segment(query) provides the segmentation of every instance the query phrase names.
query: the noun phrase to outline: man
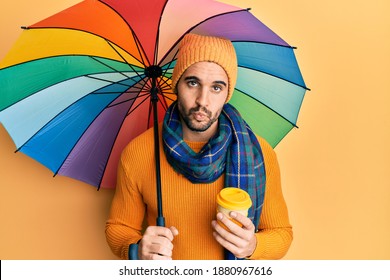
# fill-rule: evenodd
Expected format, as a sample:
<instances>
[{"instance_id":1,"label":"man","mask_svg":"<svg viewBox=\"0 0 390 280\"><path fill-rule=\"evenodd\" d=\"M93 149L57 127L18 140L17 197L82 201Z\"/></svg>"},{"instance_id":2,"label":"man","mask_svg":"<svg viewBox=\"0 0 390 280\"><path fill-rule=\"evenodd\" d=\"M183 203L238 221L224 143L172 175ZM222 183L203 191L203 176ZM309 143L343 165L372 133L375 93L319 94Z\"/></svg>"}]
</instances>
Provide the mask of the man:
<instances>
[{"instance_id":1,"label":"man","mask_svg":"<svg viewBox=\"0 0 390 280\"><path fill-rule=\"evenodd\" d=\"M150 129L132 141L123 151L118 170L118 183L106 229L107 241L114 253L123 259L224 259L226 251L238 258L259 259L277 259L284 256L292 242L292 230L281 188L279 168L275 153L265 140L253 134L234 108L227 104L233 93L237 76L237 60L233 44L227 39L191 34L187 34L180 44L177 62L172 77L172 85L178 100L169 107L160 130L162 194L166 227L154 226L157 214L157 208L154 167L153 130ZM229 216L244 225L240 227L226 216L216 212L216 197L220 190L227 186L240 187L250 194L253 204L247 217L232 211ZM224 229L216 220L224 224L229 230Z\"/></svg>"}]
</instances>

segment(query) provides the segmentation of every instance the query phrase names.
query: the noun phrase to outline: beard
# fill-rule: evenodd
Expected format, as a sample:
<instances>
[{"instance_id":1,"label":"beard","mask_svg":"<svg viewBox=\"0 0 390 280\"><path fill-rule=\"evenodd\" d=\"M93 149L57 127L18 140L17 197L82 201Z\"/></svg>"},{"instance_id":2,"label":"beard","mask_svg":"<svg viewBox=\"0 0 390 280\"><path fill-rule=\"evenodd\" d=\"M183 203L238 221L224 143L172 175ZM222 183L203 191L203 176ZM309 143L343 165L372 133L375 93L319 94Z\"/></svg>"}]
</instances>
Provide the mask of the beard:
<instances>
[{"instance_id":1,"label":"beard","mask_svg":"<svg viewBox=\"0 0 390 280\"><path fill-rule=\"evenodd\" d=\"M182 119L187 127L192 131L199 132L203 132L207 130L211 127L211 125L217 121L220 114L222 110L222 108L217 112L213 116L212 112L207 109L207 108L199 106L191 108L186 112L184 107L180 101L179 99L178 101L178 108L181 119ZM201 112L204 114L206 114L207 118L205 121L200 122L193 118L191 114Z\"/></svg>"}]
</instances>

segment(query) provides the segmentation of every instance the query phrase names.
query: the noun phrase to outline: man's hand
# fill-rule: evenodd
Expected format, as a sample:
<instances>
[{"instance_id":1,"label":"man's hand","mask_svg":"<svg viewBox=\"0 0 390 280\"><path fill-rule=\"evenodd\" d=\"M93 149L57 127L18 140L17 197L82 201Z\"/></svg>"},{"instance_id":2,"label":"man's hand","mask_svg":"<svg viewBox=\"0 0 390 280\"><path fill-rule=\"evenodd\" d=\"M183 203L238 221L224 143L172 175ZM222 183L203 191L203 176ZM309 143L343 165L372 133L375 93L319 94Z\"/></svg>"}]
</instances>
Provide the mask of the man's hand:
<instances>
[{"instance_id":1,"label":"man's hand","mask_svg":"<svg viewBox=\"0 0 390 280\"><path fill-rule=\"evenodd\" d=\"M217 213L217 219L225 225L230 231L225 230L222 226L217 223L217 221L212 221L212 226L214 230L213 234L216 241L233 254L238 258L244 258L248 257L252 255L256 247L257 243L255 235L255 227L250 219L244 216L239 213L232 211L229 216L239 222L244 226L241 227L233 222L228 217L221 213Z\"/></svg>"},{"instance_id":2,"label":"man's hand","mask_svg":"<svg viewBox=\"0 0 390 280\"><path fill-rule=\"evenodd\" d=\"M173 226L169 228L165 227L153 226L149 226L146 230L139 244L139 250L138 254L140 260L172 260L172 254L173 246L172 242L175 236L178 235L178 230Z\"/></svg>"}]
</instances>

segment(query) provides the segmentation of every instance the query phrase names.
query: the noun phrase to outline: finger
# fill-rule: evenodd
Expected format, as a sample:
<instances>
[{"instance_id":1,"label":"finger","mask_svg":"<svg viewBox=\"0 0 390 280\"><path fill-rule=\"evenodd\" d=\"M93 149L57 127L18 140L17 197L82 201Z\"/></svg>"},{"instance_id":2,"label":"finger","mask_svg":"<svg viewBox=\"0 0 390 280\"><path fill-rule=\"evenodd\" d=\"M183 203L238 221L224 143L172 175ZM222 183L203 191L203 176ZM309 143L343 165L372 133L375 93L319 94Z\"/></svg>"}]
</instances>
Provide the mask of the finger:
<instances>
[{"instance_id":1,"label":"finger","mask_svg":"<svg viewBox=\"0 0 390 280\"><path fill-rule=\"evenodd\" d=\"M144 259L150 259L154 258L151 254L156 254L167 257L171 257L172 255L173 245L167 238L161 237L154 237L148 236L143 239L140 243L140 252Z\"/></svg>"},{"instance_id":2,"label":"finger","mask_svg":"<svg viewBox=\"0 0 390 280\"><path fill-rule=\"evenodd\" d=\"M144 235L161 236L166 238L170 241L172 241L174 237L171 230L169 228L157 226L149 226L146 230Z\"/></svg>"},{"instance_id":3,"label":"finger","mask_svg":"<svg viewBox=\"0 0 390 280\"><path fill-rule=\"evenodd\" d=\"M253 232L250 238L248 234L248 239L244 239L241 237L231 233L225 230L216 223L215 227L217 228L218 226L223 229L220 232L214 230L213 235L216 241L223 247L239 258L245 258L253 254L257 244L256 239Z\"/></svg>"},{"instance_id":4,"label":"finger","mask_svg":"<svg viewBox=\"0 0 390 280\"><path fill-rule=\"evenodd\" d=\"M171 230L173 236L177 236L179 233L179 231L173 226L172 225L169 229Z\"/></svg>"},{"instance_id":5,"label":"finger","mask_svg":"<svg viewBox=\"0 0 390 280\"><path fill-rule=\"evenodd\" d=\"M150 256L152 256L151 260L172 260L172 257L169 257L157 254L153 254Z\"/></svg>"},{"instance_id":6,"label":"finger","mask_svg":"<svg viewBox=\"0 0 390 280\"><path fill-rule=\"evenodd\" d=\"M240 237L227 230L217 223L215 223L215 232L213 233L215 238L221 245L225 247L228 243L233 245L238 246L241 244L242 240Z\"/></svg>"},{"instance_id":7,"label":"finger","mask_svg":"<svg viewBox=\"0 0 390 280\"><path fill-rule=\"evenodd\" d=\"M162 248L166 248L168 250L172 251L173 247L173 245L171 241L167 238L166 237L147 234L145 234L141 240L140 245L143 251L147 252L148 253L161 253Z\"/></svg>"},{"instance_id":8,"label":"finger","mask_svg":"<svg viewBox=\"0 0 390 280\"><path fill-rule=\"evenodd\" d=\"M215 231L213 232L214 236L214 237L217 241L219 243L224 247L236 246L240 244L241 244L242 241L240 237L236 235L229 230L227 230L216 221L212 221L212 227L213 227ZM227 226L225 227L231 226L235 226L239 228L237 225L230 221L227 220L230 220L226 217L222 218L223 219L221 220L227 223L223 225ZM231 224L228 223L230 222ZM230 244L232 245L227 245Z\"/></svg>"},{"instance_id":9,"label":"finger","mask_svg":"<svg viewBox=\"0 0 390 280\"><path fill-rule=\"evenodd\" d=\"M255 233L251 230L248 230L239 226L224 215L217 215L217 219L223 223L229 230L227 230L218 223L214 221L213 220L212 226L213 224L214 229L218 234L219 236L228 242L236 246L241 247L246 245L246 241L247 243ZM248 219L250 223L252 222Z\"/></svg>"},{"instance_id":10,"label":"finger","mask_svg":"<svg viewBox=\"0 0 390 280\"><path fill-rule=\"evenodd\" d=\"M150 236L145 240L152 246L158 246L162 248L166 248L170 250L174 249L173 248L173 246L172 242L165 237L159 236L155 237L157 236L152 237ZM159 251L156 251L156 253L159 253Z\"/></svg>"},{"instance_id":11,"label":"finger","mask_svg":"<svg viewBox=\"0 0 390 280\"><path fill-rule=\"evenodd\" d=\"M149 253L162 255L163 256L170 257L172 256L172 252L173 246L168 247L160 245L162 244L151 244L149 247Z\"/></svg>"},{"instance_id":12,"label":"finger","mask_svg":"<svg viewBox=\"0 0 390 280\"><path fill-rule=\"evenodd\" d=\"M213 232L214 237L217 242L223 247L234 255L239 258L246 258L252 255L256 247L256 241L255 236L253 243L247 242L243 240L242 239L237 242L239 243L231 243L216 232Z\"/></svg>"},{"instance_id":13,"label":"finger","mask_svg":"<svg viewBox=\"0 0 390 280\"><path fill-rule=\"evenodd\" d=\"M229 217L222 213L218 213L216 217L219 223L222 223L226 228L224 228L221 226L218 227L219 230L219 228L226 231L226 229L227 227L228 231L229 231L236 234L240 229L241 231L241 226L238 225L229 218Z\"/></svg>"},{"instance_id":14,"label":"finger","mask_svg":"<svg viewBox=\"0 0 390 280\"><path fill-rule=\"evenodd\" d=\"M249 230L244 227L242 228L233 222L227 217L223 215L217 215L217 219L222 222L225 226L229 228L229 231L225 230L220 224L215 221L212 221L212 225L215 231L213 233L215 240L222 246L231 252L236 256L240 258L250 256L253 252L256 246L256 242L253 229ZM250 223L246 223L245 219L247 218L241 215L243 217L239 217L233 213L232 218L236 218L238 217L237 221L240 220L240 222L245 223L245 227L254 228L253 223L248 219Z\"/></svg>"},{"instance_id":15,"label":"finger","mask_svg":"<svg viewBox=\"0 0 390 280\"><path fill-rule=\"evenodd\" d=\"M237 256L241 250L239 245L234 243L232 243L225 237L221 236L218 232L213 232L213 235L216 241L224 248L229 251L234 255ZM236 241L239 243L241 242L237 239ZM230 235L232 235L231 233Z\"/></svg>"},{"instance_id":16,"label":"finger","mask_svg":"<svg viewBox=\"0 0 390 280\"><path fill-rule=\"evenodd\" d=\"M229 214L231 215L229 216L239 222L242 226L242 228L253 231L255 230L255 227L251 220L247 217L237 212L231 211Z\"/></svg>"},{"instance_id":17,"label":"finger","mask_svg":"<svg viewBox=\"0 0 390 280\"><path fill-rule=\"evenodd\" d=\"M147 260L172 260L172 257L167 256L159 254L153 253L148 253L147 255L146 253L142 259Z\"/></svg>"}]
</instances>

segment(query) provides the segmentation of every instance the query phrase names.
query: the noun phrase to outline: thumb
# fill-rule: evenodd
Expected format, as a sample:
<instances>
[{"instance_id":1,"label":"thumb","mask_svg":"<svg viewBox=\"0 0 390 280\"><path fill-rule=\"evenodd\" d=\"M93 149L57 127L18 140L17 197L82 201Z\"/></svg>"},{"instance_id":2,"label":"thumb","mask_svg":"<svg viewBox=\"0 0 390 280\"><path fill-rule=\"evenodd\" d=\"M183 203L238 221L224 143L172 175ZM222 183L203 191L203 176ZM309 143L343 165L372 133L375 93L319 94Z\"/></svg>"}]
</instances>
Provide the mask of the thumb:
<instances>
[{"instance_id":1,"label":"thumb","mask_svg":"<svg viewBox=\"0 0 390 280\"><path fill-rule=\"evenodd\" d=\"M170 229L173 235L173 236L177 236L179 233L179 231L175 228L177 227L172 226L168 229Z\"/></svg>"}]
</instances>

